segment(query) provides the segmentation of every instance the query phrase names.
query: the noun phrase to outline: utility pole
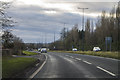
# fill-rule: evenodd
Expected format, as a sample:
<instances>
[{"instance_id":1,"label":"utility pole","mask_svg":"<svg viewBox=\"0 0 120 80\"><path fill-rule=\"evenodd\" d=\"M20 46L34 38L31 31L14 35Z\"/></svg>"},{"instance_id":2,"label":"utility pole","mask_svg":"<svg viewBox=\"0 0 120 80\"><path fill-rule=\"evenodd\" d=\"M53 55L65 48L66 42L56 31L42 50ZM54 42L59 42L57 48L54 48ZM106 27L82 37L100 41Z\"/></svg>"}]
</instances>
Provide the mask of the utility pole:
<instances>
[{"instance_id":1,"label":"utility pole","mask_svg":"<svg viewBox=\"0 0 120 80\"><path fill-rule=\"evenodd\" d=\"M45 34L45 48L46 46L46 32Z\"/></svg>"},{"instance_id":2,"label":"utility pole","mask_svg":"<svg viewBox=\"0 0 120 80\"><path fill-rule=\"evenodd\" d=\"M83 14L82 23L82 51L84 51L84 10L89 8L79 8L78 6L78 9L82 9L83 10Z\"/></svg>"},{"instance_id":3,"label":"utility pole","mask_svg":"<svg viewBox=\"0 0 120 80\"><path fill-rule=\"evenodd\" d=\"M66 38L65 40L66 34L66 28L65 27L66 23L64 23L65 32L64 33L64 48L66 51Z\"/></svg>"},{"instance_id":4,"label":"utility pole","mask_svg":"<svg viewBox=\"0 0 120 80\"><path fill-rule=\"evenodd\" d=\"M54 34L54 50L56 48L55 45L55 31Z\"/></svg>"},{"instance_id":5,"label":"utility pole","mask_svg":"<svg viewBox=\"0 0 120 80\"><path fill-rule=\"evenodd\" d=\"M118 25L118 33L120 29L120 0L118 3L118 8L116 13L117 17ZM119 32L118 37L118 42L120 41L120 37L119 39L120 34ZM119 48L120 50L120 46L118 44L118 49L120 52Z\"/></svg>"}]
</instances>

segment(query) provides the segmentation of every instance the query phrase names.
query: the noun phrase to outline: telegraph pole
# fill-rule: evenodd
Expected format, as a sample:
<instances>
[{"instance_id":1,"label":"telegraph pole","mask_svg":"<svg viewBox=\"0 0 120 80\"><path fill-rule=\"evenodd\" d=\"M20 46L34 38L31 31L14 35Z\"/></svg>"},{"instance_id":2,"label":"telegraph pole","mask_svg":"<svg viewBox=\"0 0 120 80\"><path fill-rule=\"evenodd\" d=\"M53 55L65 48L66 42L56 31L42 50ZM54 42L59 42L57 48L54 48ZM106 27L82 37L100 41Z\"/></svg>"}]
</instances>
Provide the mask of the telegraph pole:
<instances>
[{"instance_id":1,"label":"telegraph pole","mask_svg":"<svg viewBox=\"0 0 120 80\"><path fill-rule=\"evenodd\" d=\"M54 50L55 48L55 31L54 33Z\"/></svg>"},{"instance_id":2,"label":"telegraph pole","mask_svg":"<svg viewBox=\"0 0 120 80\"><path fill-rule=\"evenodd\" d=\"M64 23L65 32L64 33L64 48L66 51L66 38L65 40L66 34L66 28L65 27L67 23Z\"/></svg>"},{"instance_id":3,"label":"telegraph pole","mask_svg":"<svg viewBox=\"0 0 120 80\"><path fill-rule=\"evenodd\" d=\"M46 32L45 35L45 48L46 46L46 40L47 42L46 37Z\"/></svg>"},{"instance_id":4,"label":"telegraph pole","mask_svg":"<svg viewBox=\"0 0 120 80\"><path fill-rule=\"evenodd\" d=\"M82 23L82 51L84 51L84 10L89 8L79 8L78 6L78 9L82 9L83 10L83 14Z\"/></svg>"}]
</instances>

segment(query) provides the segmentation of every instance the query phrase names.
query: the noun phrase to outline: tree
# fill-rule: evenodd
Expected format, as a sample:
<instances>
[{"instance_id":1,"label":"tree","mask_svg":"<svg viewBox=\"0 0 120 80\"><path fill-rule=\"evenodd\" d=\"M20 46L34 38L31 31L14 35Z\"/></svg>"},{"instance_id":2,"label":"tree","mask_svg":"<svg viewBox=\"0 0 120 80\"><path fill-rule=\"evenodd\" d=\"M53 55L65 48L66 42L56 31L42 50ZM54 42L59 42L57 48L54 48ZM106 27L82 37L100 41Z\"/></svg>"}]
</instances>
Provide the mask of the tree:
<instances>
[{"instance_id":1,"label":"tree","mask_svg":"<svg viewBox=\"0 0 120 80\"><path fill-rule=\"evenodd\" d=\"M13 34L8 31L4 31L4 34L2 36L2 40L3 48L13 48L13 44L12 46L13 40Z\"/></svg>"},{"instance_id":2,"label":"tree","mask_svg":"<svg viewBox=\"0 0 120 80\"><path fill-rule=\"evenodd\" d=\"M90 46L90 20L88 18L87 21L85 25L85 38L86 48Z\"/></svg>"},{"instance_id":3,"label":"tree","mask_svg":"<svg viewBox=\"0 0 120 80\"><path fill-rule=\"evenodd\" d=\"M18 38L20 37L14 36L13 39L13 44L12 42L13 46L13 54L21 54L21 50L25 50L25 45L22 40L23 39Z\"/></svg>"},{"instance_id":4,"label":"tree","mask_svg":"<svg viewBox=\"0 0 120 80\"><path fill-rule=\"evenodd\" d=\"M10 18L12 17L9 17L5 11L8 7L9 8L11 3L10 2L8 3L9 2L4 2L0 1L0 29L2 30L0 35L2 36L2 43L4 48L10 48L11 47L12 49L12 45L11 44L13 36L10 29L11 29L11 27L15 26L13 25L14 21Z\"/></svg>"}]
</instances>

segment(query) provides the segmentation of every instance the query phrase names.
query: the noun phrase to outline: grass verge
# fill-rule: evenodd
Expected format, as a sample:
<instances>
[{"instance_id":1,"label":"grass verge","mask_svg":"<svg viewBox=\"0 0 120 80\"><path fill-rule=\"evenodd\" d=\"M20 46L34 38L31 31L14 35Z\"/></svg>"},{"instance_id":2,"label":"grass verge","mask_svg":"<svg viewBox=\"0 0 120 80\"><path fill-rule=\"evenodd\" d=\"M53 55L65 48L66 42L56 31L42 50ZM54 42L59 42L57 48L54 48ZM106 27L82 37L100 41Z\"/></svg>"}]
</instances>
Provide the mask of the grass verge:
<instances>
[{"instance_id":1,"label":"grass verge","mask_svg":"<svg viewBox=\"0 0 120 80\"><path fill-rule=\"evenodd\" d=\"M105 57L117 59L120 59L120 52L109 52L101 51L97 52L91 51L50 51L53 52L60 52L65 53L63 52L68 53L81 54L85 55L89 55L96 56Z\"/></svg>"},{"instance_id":2,"label":"grass verge","mask_svg":"<svg viewBox=\"0 0 120 80\"><path fill-rule=\"evenodd\" d=\"M38 59L32 58L18 57L14 58L16 57L12 57L4 56L6 57L2 57L2 77L5 78L9 78L20 72L24 70L28 67L35 63L35 61Z\"/></svg>"},{"instance_id":3,"label":"grass verge","mask_svg":"<svg viewBox=\"0 0 120 80\"><path fill-rule=\"evenodd\" d=\"M31 55L37 55L38 53L26 51L23 51L23 53L30 56Z\"/></svg>"}]
</instances>

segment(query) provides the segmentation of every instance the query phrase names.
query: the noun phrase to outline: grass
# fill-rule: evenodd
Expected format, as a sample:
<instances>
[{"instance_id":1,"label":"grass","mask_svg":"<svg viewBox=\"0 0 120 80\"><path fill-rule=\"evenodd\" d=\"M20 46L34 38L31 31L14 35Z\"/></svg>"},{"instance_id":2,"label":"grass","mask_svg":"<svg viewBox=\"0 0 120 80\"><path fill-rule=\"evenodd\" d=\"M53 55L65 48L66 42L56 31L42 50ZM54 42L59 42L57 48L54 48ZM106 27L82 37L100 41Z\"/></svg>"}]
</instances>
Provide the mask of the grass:
<instances>
[{"instance_id":1,"label":"grass","mask_svg":"<svg viewBox=\"0 0 120 80\"><path fill-rule=\"evenodd\" d=\"M32 65L34 62L35 64L36 59L35 58L31 58L19 57L14 58L16 57L12 57L4 56L2 59L2 77L5 78L11 78L9 77L13 76L18 73L24 70L28 67Z\"/></svg>"},{"instance_id":2,"label":"grass","mask_svg":"<svg viewBox=\"0 0 120 80\"><path fill-rule=\"evenodd\" d=\"M38 53L26 51L23 51L23 53L30 56L31 55L37 55Z\"/></svg>"},{"instance_id":3,"label":"grass","mask_svg":"<svg viewBox=\"0 0 120 80\"><path fill-rule=\"evenodd\" d=\"M104 51L95 52L93 51L51 51L54 52L60 52L65 53L63 52L69 53L80 54L87 55L91 55L96 56L105 57L117 59L120 59L120 53L118 52L112 52L108 51L110 52Z\"/></svg>"}]
</instances>

